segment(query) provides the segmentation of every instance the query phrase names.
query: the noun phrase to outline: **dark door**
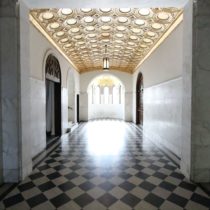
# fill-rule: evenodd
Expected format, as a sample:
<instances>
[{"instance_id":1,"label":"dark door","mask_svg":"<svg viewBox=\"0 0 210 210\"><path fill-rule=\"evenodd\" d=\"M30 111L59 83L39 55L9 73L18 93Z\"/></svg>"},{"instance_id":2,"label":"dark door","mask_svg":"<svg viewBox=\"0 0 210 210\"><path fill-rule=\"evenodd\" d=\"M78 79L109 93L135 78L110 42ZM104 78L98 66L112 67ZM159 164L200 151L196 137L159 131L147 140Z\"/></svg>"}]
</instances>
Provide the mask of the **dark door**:
<instances>
[{"instance_id":1,"label":"dark door","mask_svg":"<svg viewBox=\"0 0 210 210\"><path fill-rule=\"evenodd\" d=\"M54 112L55 114L55 134L56 136L60 136L61 134L61 84L59 83L54 83L55 85L55 89L54 87L55 95L54 100L55 108L54 106L55 110Z\"/></svg>"},{"instance_id":2,"label":"dark door","mask_svg":"<svg viewBox=\"0 0 210 210\"><path fill-rule=\"evenodd\" d=\"M77 102L76 100L77 106L77 122L79 123L80 122L79 117L79 94L77 94Z\"/></svg>"},{"instance_id":3,"label":"dark door","mask_svg":"<svg viewBox=\"0 0 210 210\"><path fill-rule=\"evenodd\" d=\"M142 73L139 73L137 80L136 91L136 124L144 125L143 124L143 77Z\"/></svg>"}]
</instances>

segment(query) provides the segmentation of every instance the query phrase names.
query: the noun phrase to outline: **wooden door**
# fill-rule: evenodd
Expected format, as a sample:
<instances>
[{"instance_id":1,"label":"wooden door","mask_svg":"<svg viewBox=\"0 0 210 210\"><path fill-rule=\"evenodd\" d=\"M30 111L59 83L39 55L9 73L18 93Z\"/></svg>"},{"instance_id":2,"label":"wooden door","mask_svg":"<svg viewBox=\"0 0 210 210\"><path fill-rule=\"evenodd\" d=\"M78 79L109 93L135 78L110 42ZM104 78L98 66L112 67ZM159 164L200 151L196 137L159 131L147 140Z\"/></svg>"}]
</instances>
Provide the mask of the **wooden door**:
<instances>
[{"instance_id":1,"label":"wooden door","mask_svg":"<svg viewBox=\"0 0 210 210\"><path fill-rule=\"evenodd\" d=\"M76 103L77 111L77 122L79 123L80 122L79 111L79 94L77 94L77 99Z\"/></svg>"},{"instance_id":2,"label":"wooden door","mask_svg":"<svg viewBox=\"0 0 210 210\"><path fill-rule=\"evenodd\" d=\"M143 77L142 73L139 73L137 80L136 89L136 124L144 125L143 124Z\"/></svg>"}]
</instances>

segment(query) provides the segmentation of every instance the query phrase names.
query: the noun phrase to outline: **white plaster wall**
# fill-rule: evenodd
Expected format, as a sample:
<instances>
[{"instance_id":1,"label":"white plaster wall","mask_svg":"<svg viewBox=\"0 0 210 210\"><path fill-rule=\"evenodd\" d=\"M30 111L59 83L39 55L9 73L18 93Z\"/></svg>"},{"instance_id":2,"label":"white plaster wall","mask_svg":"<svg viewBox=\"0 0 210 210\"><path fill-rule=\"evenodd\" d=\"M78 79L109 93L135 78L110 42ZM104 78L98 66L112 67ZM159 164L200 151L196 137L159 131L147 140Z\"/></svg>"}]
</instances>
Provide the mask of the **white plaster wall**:
<instances>
[{"instance_id":1,"label":"white plaster wall","mask_svg":"<svg viewBox=\"0 0 210 210\"><path fill-rule=\"evenodd\" d=\"M124 120L127 121L132 121L132 105L133 107L132 100L133 96L132 83L132 75L127 73L111 70L108 72L103 72L102 70L100 71L95 71L81 74L80 79L80 120L83 121L87 121L88 119L88 96L87 89L88 91L88 86L92 81L92 80L98 76L102 75L111 75L116 77L121 81L125 88L125 116Z\"/></svg>"},{"instance_id":2,"label":"white plaster wall","mask_svg":"<svg viewBox=\"0 0 210 210\"><path fill-rule=\"evenodd\" d=\"M155 142L166 147L180 157L181 153L182 135L181 137L182 128L181 130L182 116L182 81L183 59L183 24L182 22L151 55L140 67L137 72L133 75L133 92L136 92L136 84L138 73L142 71L143 77L143 81L144 91L143 95L144 99L144 106L143 127L145 135ZM135 123L136 117L136 93L133 97L134 104L133 109L133 120Z\"/></svg>"},{"instance_id":3,"label":"white plaster wall","mask_svg":"<svg viewBox=\"0 0 210 210\"><path fill-rule=\"evenodd\" d=\"M41 80L45 80L45 69L44 71L45 65L45 59L51 52L58 59L60 66L61 70L62 82L62 87L67 87L67 76L70 65L68 61L60 54L44 36L31 24L30 25L30 46L31 52L30 50L31 57L31 61L30 59L31 65L30 71L31 73L31 77Z\"/></svg>"},{"instance_id":4,"label":"white plaster wall","mask_svg":"<svg viewBox=\"0 0 210 210\"><path fill-rule=\"evenodd\" d=\"M67 84L68 80L67 77L70 70L74 72L73 74L75 79L75 91L79 93L79 74L71 67L69 63L51 44L31 23L30 26L30 53L31 57L30 62L31 89L31 99L30 103L32 124L32 132L30 137L31 145L31 157L33 157L43 150L46 145L46 118L45 109L46 103L45 80L45 61L47 56L51 53L58 59L60 64L61 70L62 81L61 94L61 109L62 117L61 115L62 125L62 133L65 133L68 126L68 93Z\"/></svg>"},{"instance_id":5,"label":"white plaster wall","mask_svg":"<svg viewBox=\"0 0 210 210\"><path fill-rule=\"evenodd\" d=\"M149 58L145 60L143 64L140 67L135 73L134 76L134 88L135 90L137 77L139 72L141 71L143 75L144 84L144 88L159 84L166 81L176 78L182 75L183 65L183 22L181 22L177 28L172 32L156 50L151 54Z\"/></svg>"}]
</instances>

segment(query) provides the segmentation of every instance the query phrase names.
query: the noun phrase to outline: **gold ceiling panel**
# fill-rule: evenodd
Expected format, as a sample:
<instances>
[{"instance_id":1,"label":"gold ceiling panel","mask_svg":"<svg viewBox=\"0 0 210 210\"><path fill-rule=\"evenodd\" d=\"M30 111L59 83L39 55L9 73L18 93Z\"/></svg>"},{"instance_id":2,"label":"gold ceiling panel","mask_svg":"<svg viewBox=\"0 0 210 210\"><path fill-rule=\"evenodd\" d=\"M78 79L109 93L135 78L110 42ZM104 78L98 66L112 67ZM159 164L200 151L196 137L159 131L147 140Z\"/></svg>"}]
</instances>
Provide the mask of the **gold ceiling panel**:
<instances>
[{"instance_id":1,"label":"gold ceiling panel","mask_svg":"<svg viewBox=\"0 0 210 210\"><path fill-rule=\"evenodd\" d=\"M54 45L58 47L63 54L67 57L80 73L96 70L102 70L103 66L103 57L105 57L105 47L107 44L107 50L106 55L110 61L110 70L118 70L131 73L134 72L139 63L143 60L166 33L176 22L178 18L182 15L182 10L175 8L157 8L151 9L147 8L137 9L124 8L114 9L109 8L93 9L92 8L76 9L62 8L64 9L38 9L30 11L30 19L35 26L47 35Z\"/></svg>"}]
</instances>

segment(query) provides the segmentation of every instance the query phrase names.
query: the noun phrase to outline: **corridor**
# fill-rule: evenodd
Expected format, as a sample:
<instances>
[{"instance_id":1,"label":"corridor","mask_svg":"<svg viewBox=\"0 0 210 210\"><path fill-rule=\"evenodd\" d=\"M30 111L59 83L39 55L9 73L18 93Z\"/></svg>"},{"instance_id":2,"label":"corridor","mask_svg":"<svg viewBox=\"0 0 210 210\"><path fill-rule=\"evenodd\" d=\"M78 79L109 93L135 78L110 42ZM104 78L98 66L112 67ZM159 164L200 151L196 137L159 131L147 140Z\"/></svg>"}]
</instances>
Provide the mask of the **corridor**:
<instances>
[{"instance_id":1,"label":"corridor","mask_svg":"<svg viewBox=\"0 0 210 210\"><path fill-rule=\"evenodd\" d=\"M88 210L125 210L129 209L142 210L179 210L183 209L192 210L207 210L210 206L210 198L197 186L189 181L180 173L178 168L156 147L148 140L144 139L141 129L134 124L116 120L96 120L85 123L81 123L78 128L70 134L65 134L61 139L61 145L33 171L32 175L28 177L13 190L3 201L0 206L0 209L15 209L19 210L32 209L48 210L59 209L77 210L81 209Z\"/></svg>"}]
</instances>

